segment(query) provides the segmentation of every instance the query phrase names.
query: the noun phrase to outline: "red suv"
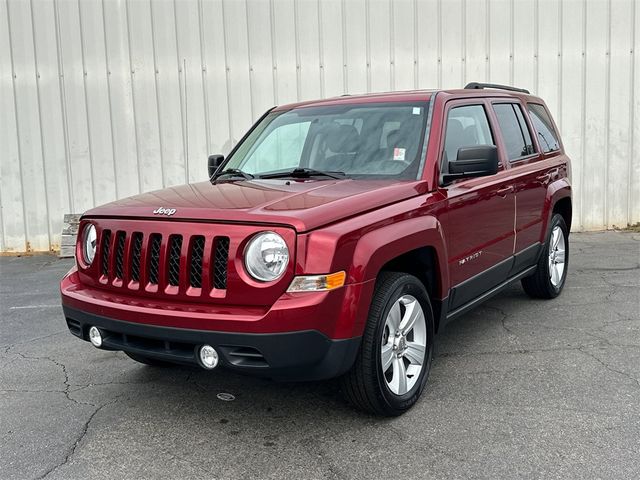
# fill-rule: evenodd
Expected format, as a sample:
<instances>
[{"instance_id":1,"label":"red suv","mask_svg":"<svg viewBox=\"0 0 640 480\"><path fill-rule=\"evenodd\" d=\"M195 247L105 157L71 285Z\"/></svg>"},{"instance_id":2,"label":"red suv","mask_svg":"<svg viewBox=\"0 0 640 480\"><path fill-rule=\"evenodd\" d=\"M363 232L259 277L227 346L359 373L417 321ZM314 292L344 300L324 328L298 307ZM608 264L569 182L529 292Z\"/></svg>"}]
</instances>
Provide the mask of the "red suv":
<instances>
[{"instance_id":1,"label":"red suv","mask_svg":"<svg viewBox=\"0 0 640 480\"><path fill-rule=\"evenodd\" d=\"M567 273L572 208L569 161L544 101L519 88L473 83L460 90L402 92L341 97L282 106L267 111L225 159L219 155L209 157L209 181L142 194L90 210L81 219L76 255L77 265L61 281L62 303L70 332L104 350L121 350L135 360L150 365L189 364L211 369L219 365L238 371L289 380L317 380L342 376L344 394L358 407L382 415L399 415L415 403L424 388L431 365L434 337L447 323L519 279L528 295L550 299L561 293Z\"/></svg>"}]
</instances>

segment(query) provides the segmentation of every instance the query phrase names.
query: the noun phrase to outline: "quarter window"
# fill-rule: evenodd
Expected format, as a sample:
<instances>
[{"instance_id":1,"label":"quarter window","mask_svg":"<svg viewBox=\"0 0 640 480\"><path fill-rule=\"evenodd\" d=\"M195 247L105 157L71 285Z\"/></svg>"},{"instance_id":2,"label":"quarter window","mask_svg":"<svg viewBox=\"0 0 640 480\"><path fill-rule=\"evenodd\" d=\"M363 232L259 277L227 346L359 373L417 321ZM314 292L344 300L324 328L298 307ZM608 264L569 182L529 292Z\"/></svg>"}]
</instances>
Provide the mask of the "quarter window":
<instances>
[{"instance_id":1,"label":"quarter window","mask_svg":"<svg viewBox=\"0 0 640 480\"><path fill-rule=\"evenodd\" d=\"M516 104L494 104L494 110L498 119L498 123L504 140L508 158L513 161L525 156L535 153L531 136L523 116L520 106Z\"/></svg>"},{"instance_id":2,"label":"quarter window","mask_svg":"<svg viewBox=\"0 0 640 480\"><path fill-rule=\"evenodd\" d=\"M539 143L544 153L559 150L560 147L557 134L554 128L550 117L544 106L539 104L528 104L528 108L533 126L537 133Z\"/></svg>"}]
</instances>

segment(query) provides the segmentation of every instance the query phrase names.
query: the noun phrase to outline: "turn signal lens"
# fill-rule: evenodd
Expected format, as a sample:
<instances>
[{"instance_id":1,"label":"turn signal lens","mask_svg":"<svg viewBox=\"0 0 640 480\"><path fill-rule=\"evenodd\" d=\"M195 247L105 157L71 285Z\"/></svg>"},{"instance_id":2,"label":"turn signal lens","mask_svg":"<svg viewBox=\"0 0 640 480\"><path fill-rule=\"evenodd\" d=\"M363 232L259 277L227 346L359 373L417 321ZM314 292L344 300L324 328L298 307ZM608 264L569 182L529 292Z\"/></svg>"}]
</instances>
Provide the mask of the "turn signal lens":
<instances>
[{"instance_id":1,"label":"turn signal lens","mask_svg":"<svg viewBox=\"0 0 640 480\"><path fill-rule=\"evenodd\" d=\"M335 273L324 275L301 276L295 277L287 291L291 293L292 292L327 291L335 289L343 286L346 278L346 274L343 270Z\"/></svg>"}]
</instances>

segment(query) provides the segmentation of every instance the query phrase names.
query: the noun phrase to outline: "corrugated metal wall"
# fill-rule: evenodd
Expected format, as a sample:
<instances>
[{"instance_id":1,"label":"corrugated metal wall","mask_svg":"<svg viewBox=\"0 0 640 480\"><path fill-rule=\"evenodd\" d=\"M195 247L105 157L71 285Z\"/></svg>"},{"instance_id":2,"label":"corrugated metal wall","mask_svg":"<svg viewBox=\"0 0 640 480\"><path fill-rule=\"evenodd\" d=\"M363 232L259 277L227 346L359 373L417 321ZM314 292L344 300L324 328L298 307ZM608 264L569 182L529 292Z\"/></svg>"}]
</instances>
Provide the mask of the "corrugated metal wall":
<instances>
[{"instance_id":1,"label":"corrugated metal wall","mask_svg":"<svg viewBox=\"0 0 640 480\"><path fill-rule=\"evenodd\" d=\"M598 229L640 221L640 67L638 63L640 8L633 0L259 0L0 0L0 251L56 250L64 212L78 212L114 199L183 182L206 179L206 154L227 151L266 108L291 101L359 92L462 86L468 81L490 81L527 87L545 98L559 124L568 151L574 160L573 178L576 191L574 229Z\"/></svg>"}]
</instances>

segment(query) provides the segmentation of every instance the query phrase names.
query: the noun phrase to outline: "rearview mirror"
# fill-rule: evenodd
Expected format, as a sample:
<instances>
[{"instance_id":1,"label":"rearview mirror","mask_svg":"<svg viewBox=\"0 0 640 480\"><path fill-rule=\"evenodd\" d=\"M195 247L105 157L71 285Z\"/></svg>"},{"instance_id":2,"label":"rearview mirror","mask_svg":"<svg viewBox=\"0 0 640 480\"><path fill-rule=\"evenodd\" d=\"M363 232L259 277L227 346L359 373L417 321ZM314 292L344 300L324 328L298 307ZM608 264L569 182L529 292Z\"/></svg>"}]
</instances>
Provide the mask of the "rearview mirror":
<instances>
[{"instance_id":1,"label":"rearview mirror","mask_svg":"<svg viewBox=\"0 0 640 480\"><path fill-rule=\"evenodd\" d=\"M442 183L444 184L456 179L492 175L498 172L498 154L497 147L493 145L478 145L480 146L462 147L458 149L456 160L448 162L448 173L442 173Z\"/></svg>"},{"instance_id":2,"label":"rearview mirror","mask_svg":"<svg viewBox=\"0 0 640 480\"><path fill-rule=\"evenodd\" d=\"M224 160L224 156L219 154L212 154L214 155L209 155L208 160L208 170L209 178L211 178L219 167L221 166Z\"/></svg>"}]
</instances>

